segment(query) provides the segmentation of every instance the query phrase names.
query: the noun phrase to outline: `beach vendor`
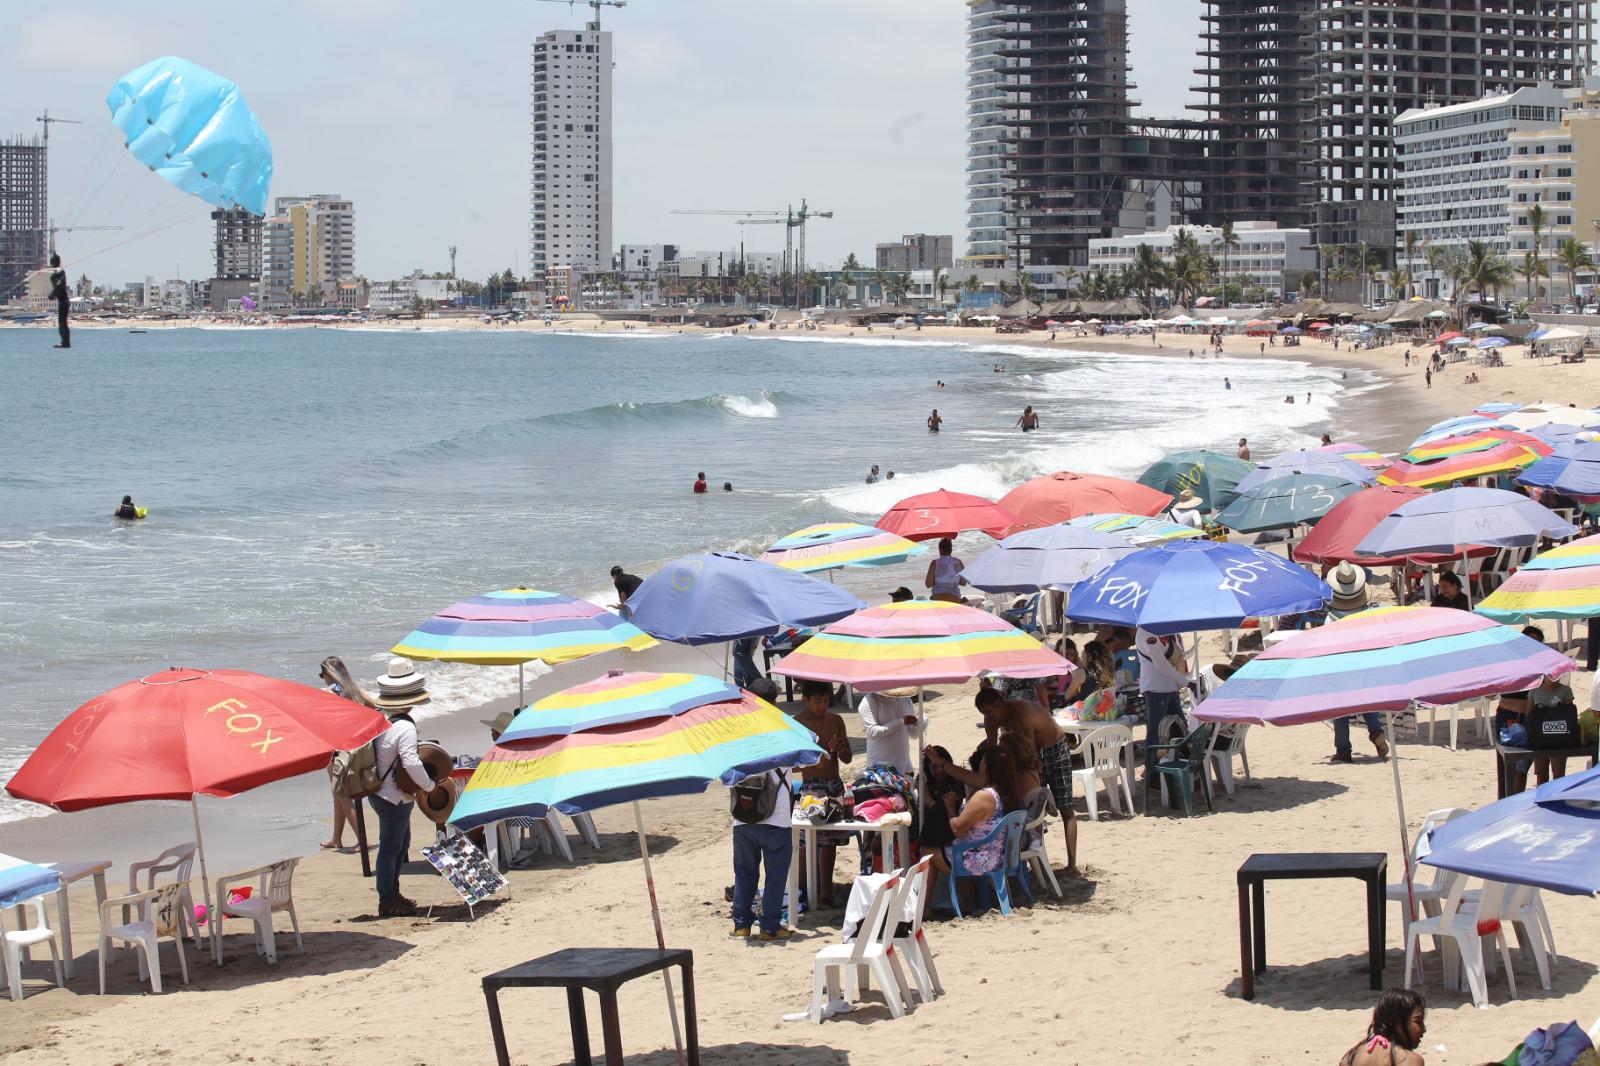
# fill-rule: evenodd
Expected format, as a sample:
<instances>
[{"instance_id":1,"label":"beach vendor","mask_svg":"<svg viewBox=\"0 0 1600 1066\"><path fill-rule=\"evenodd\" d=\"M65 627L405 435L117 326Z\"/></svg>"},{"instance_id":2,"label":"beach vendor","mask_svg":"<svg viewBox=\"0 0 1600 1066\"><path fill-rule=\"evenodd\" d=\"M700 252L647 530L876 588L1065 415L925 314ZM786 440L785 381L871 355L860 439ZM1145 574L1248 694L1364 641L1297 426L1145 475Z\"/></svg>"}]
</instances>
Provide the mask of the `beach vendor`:
<instances>
[{"instance_id":1,"label":"beach vendor","mask_svg":"<svg viewBox=\"0 0 1600 1066\"><path fill-rule=\"evenodd\" d=\"M839 763L851 763L853 755L842 719L832 714L829 709L833 699L833 688L828 682L809 680L801 684L802 705L794 717L798 723L813 733L825 754L817 763L800 769L800 797L812 796L822 801L843 799L845 789ZM822 899L807 901L812 907L831 906L834 869L838 845L848 834L820 830L817 843L818 883ZM795 859L801 863L801 880L805 881L804 856Z\"/></svg>"},{"instance_id":2,"label":"beach vendor","mask_svg":"<svg viewBox=\"0 0 1600 1066\"><path fill-rule=\"evenodd\" d=\"M390 726L375 743L376 763L383 783L378 792L368 798L379 820L379 840L375 878L379 901L379 917L410 917L418 911L415 901L399 894L399 869L408 860L414 797L401 788L399 774L406 774L417 790L426 793L434 784L418 753L417 727L407 711L412 707L429 701L424 678L407 658L391 658L387 674L376 681L379 694L374 701L389 716Z\"/></svg>"},{"instance_id":3,"label":"beach vendor","mask_svg":"<svg viewBox=\"0 0 1600 1066\"><path fill-rule=\"evenodd\" d=\"M917 692L914 686L864 694L858 704L858 711L866 738L866 765L889 765L908 777L913 773L910 739L921 729L914 698Z\"/></svg>"}]
</instances>

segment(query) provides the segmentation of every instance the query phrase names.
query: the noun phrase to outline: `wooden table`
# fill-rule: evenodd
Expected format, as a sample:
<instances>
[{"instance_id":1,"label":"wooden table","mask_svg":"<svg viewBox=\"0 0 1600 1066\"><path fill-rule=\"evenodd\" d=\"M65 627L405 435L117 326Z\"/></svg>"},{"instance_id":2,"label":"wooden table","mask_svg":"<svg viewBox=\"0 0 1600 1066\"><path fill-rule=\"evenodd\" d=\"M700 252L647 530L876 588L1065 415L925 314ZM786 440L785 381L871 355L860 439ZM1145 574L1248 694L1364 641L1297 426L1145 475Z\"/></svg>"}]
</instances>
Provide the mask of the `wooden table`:
<instances>
[{"instance_id":1,"label":"wooden table","mask_svg":"<svg viewBox=\"0 0 1600 1066\"><path fill-rule=\"evenodd\" d=\"M1504 746L1496 737L1494 744L1496 758L1497 798L1505 798L1508 793L1510 774L1509 761L1523 757L1587 758L1591 767L1595 765L1597 757L1597 746L1593 744L1570 748L1553 748L1535 749Z\"/></svg>"},{"instance_id":2,"label":"wooden table","mask_svg":"<svg viewBox=\"0 0 1600 1066\"><path fill-rule=\"evenodd\" d=\"M814 911L818 905L818 891L817 833L806 830L845 832L859 834L878 833L888 868L898 869L909 861L909 826L895 823L848 821L814 825L808 821L794 821L790 827L794 856L791 860L787 880L788 928L798 929L799 910L798 885L799 870L798 855L802 845L801 836L805 834L807 886L807 900Z\"/></svg>"},{"instance_id":3,"label":"wooden table","mask_svg":"<svg viewBox=\"0 0 1600 1066\"><path fill-rule=\"evenodd\" d=\"M1258 853L1252 855L1237 871L1241 956L1242 998L1253 999L1255 994L1255 975L1266 970L1264 881L1269 880L1298 879L1356 878L1366 884L1369 984L1372 989L1381 990L1386 938L1386 910L1385 899L1387 855L1383 853Z\"/></svg>"},{"instance_id":4,"label":"wooden table","mask_svg":"<svg viewBox=\"0 0 1600 1066\"><path fill-rule=\"evenodd\" d=\"M57 894L58 914L65 975L69 981L74 975L74 954L71 937L70 909L68 905L68 888L74 883L86 877L93 877L97 916L101 904L108 898L106 879L106 873L112 865L111 860L87 860L74 862L47 863L43 865L58 872L62 878L62 887Z\"/></svg>"},{"instance_id":5,"label":"wooden table","mask_svg":"<svg viewBox=\"0 0 1600 1066\"><path fill-rule=\"evenodd\" d=\"M628 981L675 966L681 967L686 1059L689 1066L700 1064L694 992L692 951L683 949L567 948L484 977L482 983L488 1010L498 1066L510 1066L497 996L499 989L515 987L561 987L566 990L575 1064L585 1066L592 1064L583 989L595 990L600 1000L606 1066L624 1066L616 994L618 988Z\"/></svg>"}]
</instances>

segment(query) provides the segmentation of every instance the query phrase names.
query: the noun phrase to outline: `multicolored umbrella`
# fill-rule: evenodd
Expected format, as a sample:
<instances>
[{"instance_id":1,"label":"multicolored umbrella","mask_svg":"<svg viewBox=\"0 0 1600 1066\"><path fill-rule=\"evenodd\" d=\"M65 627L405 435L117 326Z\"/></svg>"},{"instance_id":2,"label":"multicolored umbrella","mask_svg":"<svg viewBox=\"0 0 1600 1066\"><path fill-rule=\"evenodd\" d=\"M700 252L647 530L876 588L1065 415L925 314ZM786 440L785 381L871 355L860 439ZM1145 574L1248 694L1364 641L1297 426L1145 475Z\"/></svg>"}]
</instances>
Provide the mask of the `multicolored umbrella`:
<instances>
[{"instance_id":1,"label":"multicolored umbrella","mask_svg":"<svg viewBox=\"0 0 1600 1066\"><path fill-rule=\"evenodd\" d=\"M1522 405L1517 403L1498 401L1492 401L1480 405L1474 409L1474 413L1487 416L1496 417L1521 409Z\"/></svg>"},{"instance_id":2,"label":"multicolored umbrella","mask_svg":"<svg viewBox=\"0 0 1600 1066\"><path fill-rule=\"evenodd\" d=\"M1425 463L1414 463L1403 460L1396 462L1378 476L1379 483L1389 485L1406 485L1425 488L1448 485L1458 481L1520 470L1538 461L1540 452L1524 444L1505 442L1484 450L1468 452Z\"/></svg>"},{"instance_id":3,"label":"multicolored umbrella","mask_svg":"<svg viewBox=\"0 0 1600 1066\"><path fill-rule=\"evenodd\" d=\"M656 645L655 640L630 622L590 602L562 594L526 588L515 588L492 592L452 604L434 615L392 648L390 653L421 661L429 660L484 665L518 665L537 660L551 666L615 649L642 650Z\"/></svg>"},{"instance_id":4,"label":"multicolored umbrella","mask_svg":"<svg viewBox=\"0 0 1600 1066\"><path fill-rule=\"evenodd\" d=\"M1024 679L1073 673L1074 665L1027 634L988 612L949 602L914 600L872 607L827 626L777 663L771 672L795 678L847 683L861 691L878 691L905 686L965 682L985 671Z\"/></svg>"},{"instance_id":5,"label":"multicolored umbrella","mask_svg":"<svg viewBox=\"0 0 1600 1066\"><path fill-rule=\"evenodd\" d=\"M1245 545L1204 540L1171 542L1146 548L1118 560L1093 578L1074 587L1069 594L1064 616L1079 621L1140 628L1161 635L1236 627L1249 617L1269 617L1320 610L1333 594L1325 582L1283 557Z\"/></svg>"},{"instance_id":6,"label":"multicolored umbrella","mask_svg":"<svg viewBox=\"0 0 1600 1066\"><path fill-rule=\"evenodd\" d=\"M1137 478L1140 484L1175 497L1187 488L1201 498L1203 509L1208 511L1226 506L1232 500L1237 483L1254 469L1254 463L1219 453L1203 450L1190 450L1173 453L1151 465Z\"/></svg>"},{"instance_id":7,"label":"multicolored umbrella","mask_svg":"<svg viewBox=\"0 0 1600 1066\"><path fill-rule=\"evenodd\" d=\"M1381 453L1364 445L1355 443L1337 443L1323 446L1312 450L1334 453L1346 460L1357 463L1370 470L1381 470L1390 465L1390 460Z\"/></svg>"},{"instance_id":8,"label":"multicolored umbrella","mask_svg":"<svg viewBox=\"0 0 1600 1066\"><path fill-rule=\"evenodd\" d=\"M1502 623L1521 624L1532 618L1592 618L1600 615L1600 535L1593 535L1554 548L1537 556L1521 567L1475 608L1477 612Z\"/></svg>"},{"instance_id":9,"label":"multicolored umbrella","mask_svg":"<svg viewBox=\"0 0 1600 1066\"><path fill-rule=\"evenodd\" d=\"M1273 529L1283 529L1318 521L1342 500L1361 490L1362 486L1339 477L1295 474L1266 481L1239 495L1215 519L1217 523L1237 532L1255 532Z\"/></svg>"},{"instance_id":10,"label":"multicolored umbrella","mask_svg":"<svg viewBox=\"0 0 1600 1066\"><path fill-rule=\"evenodd\" d=\"M1060 589L1084 580L1119 558L1136 550L1136 545L1123 536L1102 532L1067 523L1022 532L1006 538L980 555L964 568L962 575L971 586L989 592L1027 592L1044 589Z\"/></svg>"},{"instance_id":11,"label":"multicolored umbrella","mask_svg":"<svg viewBox=\"0 0 1600 1066\"><path fill-rule=\"evenodd\" d=\"M1375 475L1363 465L1324 450L1300 450L1281 454L1258 464L1256 469L1239 482L1236 491L1242 494L1267 481L1293 474L1301 474L1340 478L1353 483L1364 485L1374 483Z\"/></svg>"},{"instance_id":12,"label":"multicolored umbrella","mask_svg":"<svg viewBox=\"0 0 1600 1066\"><path fill-rule=\"evenodd\" d=\"M1401 456L1401 460L1410 463L1423 463L1436 461L1457 455L1489 450L1507 443L1519 444L1546 455L1549 447L1534 436L1506 427L1498 427L1480 429L1414 444Z\"/></svg>"},{"instance_id":13,"label":"multicolored umbrella","mask_svg":"<svg viewBox=\"0 0 1600 1066\"><path fill-rule=\"evenodd\" d=\"M1455 417L1438 422L1421 433L1412 443L1413 448L1448 437L1460 436L1479 431L1498 427L1498 417L1474 413L1470 415Z\"/></svg>"},{"instance_id":14,"label":"multicolored umbrella","mask_svg":"<svg viewBox=\"0 0 1600 1066\"><path fill-rule=\"evenodd\" d=\"M737 701L744 695L736 685L701 675L682 673L661 674L640 672L628 673L613 671L604 676L550 695L523 709L498 739L501 743L563 735L587 729L617 725L679 713L707 703Z\"/></svg>"},{"instance_id":15,"label":"multicolored umbrella","mask_svg":"<svg viewBox=\"0 0 1600 1066\"><path fill-rule=\"evenodd\" d=\"M807 527L789 534L775 542L759 556L759 560L802 573L813 573L845 567L862 568L894 564L925 551L925 547L907 539L874 527L855 523L825 523Z\"/></svg>"},{"instance_id":16,"label":"multicolored umbrella","mask_svg":"<svg viewBox=\"0 0 1600 1066\"><path fill-rule=\"evenodd\" d=\"M1173 496L1136 482L1114 477L1061 471L1050 475L1034 478L1011 490L1000 502L1000 506L1018 516L1006 535L1063 522L1087 514L1122 512L1154 516L1168 509L1173 501Z\"/></svg>"},{"instance_id":17,"label":"multicolored umbrella","mask_svg":"<svg viewBox=\"0 0 1600 1066\"><path fill-rule=\"evenodd\" d=\"M934 492L920 494L898 501L875 525L880 529L916 541L953 537L967 531L980 531L997 538L1018 519L1015 514L982 497L940 489Z\"/></svg>"},{"instance_id":18,"label":"multicolored umbrella","mask_svg":"<svg viewBox=\"0 0 1600 1066\"><path fill-rule=\"evenodd\" d=\"M1165 519L1122 513L1084 515L1071 520L1066 524L1124 537L1136 547L1144 547L1163 542L1204 537L1203 530Z\"/></svg>"},{"instance_id":19,"label":"multicolored umbrella","mask_svg":"<svg viewBox=\"0 0 1600 1066\"><path fill-rule=\"evenodd\" d=\"M1194 716L1205 721L1284 725L1322 721L1366 711L1402 711L1417 703L1443 706L1486 695L1530 689L1545 676L1560 676L1578 668L1572 660L1509 627L1469 612L1440 607L1377 607L1290 636L1245 664L1196 708Z\"/></svg>"}]
</instances>

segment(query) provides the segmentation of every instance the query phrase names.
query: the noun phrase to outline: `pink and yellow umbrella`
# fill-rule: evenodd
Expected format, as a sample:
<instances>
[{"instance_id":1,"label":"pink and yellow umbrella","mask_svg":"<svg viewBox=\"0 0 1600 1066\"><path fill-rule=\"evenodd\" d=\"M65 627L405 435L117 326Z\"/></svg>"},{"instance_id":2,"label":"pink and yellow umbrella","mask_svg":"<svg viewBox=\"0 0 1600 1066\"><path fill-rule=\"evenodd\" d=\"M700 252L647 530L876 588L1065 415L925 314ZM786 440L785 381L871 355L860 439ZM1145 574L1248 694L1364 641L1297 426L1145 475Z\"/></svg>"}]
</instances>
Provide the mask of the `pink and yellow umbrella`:
<instances>
[{"instance_id":1,"label":"pink and yellow umbrella","mask_svg":"<svg viewBox=\"0 0 1600 1066\"><path fill-rule=\"evenodd\" d=\"M1485 450L1467 452L1428 462L1397 461L1378 477L1380 484L1431 487L1448 485L1461 480L1504 473L1525 468L1542 457L1538 451L1520 443L1504 442Z\"/></svg>"},{"instance_id":2,"label":"pink and yellow umbrella","mask_svg":"<svg viewBox=\"0 0 1600 1066\"><path fill-rule=\"evenodd\" d=\"M1359 443L1334 443L1313 450L1335 453L1344 459L1358 464L1372 470L1381 470L1390 465L1390 460L1377 451Z\"/></svg>"},{"instance_id":3,"label":"pink and yellow umbrella","mask_svg":"<svg viewBox=\"0 0 1600 1066\"><path fill-rule=\"evenodd\" d=\"M1490 450L1506 443L1519 444L1537 452L1542 456L1550 453L1551 449L1547 443L1532 435L1507 428L1503 429L1485 429L1463 434L1449 436L1414 445L1401 456L1403 460L1414 463L1429 462L1462 454Z\"/></svg>"}]
</instances>

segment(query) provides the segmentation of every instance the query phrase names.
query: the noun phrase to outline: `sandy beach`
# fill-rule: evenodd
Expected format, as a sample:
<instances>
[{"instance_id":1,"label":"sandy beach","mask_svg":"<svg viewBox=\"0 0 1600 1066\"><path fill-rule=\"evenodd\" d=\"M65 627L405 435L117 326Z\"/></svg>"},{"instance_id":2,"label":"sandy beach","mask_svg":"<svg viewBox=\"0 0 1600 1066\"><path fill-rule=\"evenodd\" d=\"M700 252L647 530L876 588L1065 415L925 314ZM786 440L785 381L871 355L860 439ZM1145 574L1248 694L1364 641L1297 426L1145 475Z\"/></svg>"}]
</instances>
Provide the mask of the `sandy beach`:
<instances>
[{"instance_id":1,"label":"sandy beach","mask_svg":"<svg viewBox=\"0 0 1600 1066\"><path fill-rule=\"evenodd\" d=\"M877 1002L820 1026L782 1021L809 1001L812 953L837 937L840 912L823 912L790 944L731 941L723 888L732 882L726 793L721 790L643 805L668 945L694 950L703 1062L712 1063L1169 1062L1332 1063L1363 1034L1375 994L1366 987L1364 902L1354 882L1277 883L1268 890L1269 967L1252 1002L1241 999L1234 871L1253 851L1386 851L1396 881L1402 856L1390 770L1357 735L1354 764L1330 764L1331 728L1321 724L1249 732L1251 781L1217 798L1215 814L1081 820L1079 862L1084 876L1012 915L933 923L928 929L947 995L894 1022ZM77 979L59 991L35 963L24 1004L1 1003L0 1058L9 1063L492 1063L493 1057L479 977L564 946L650 946L654 941L630 810L596 812L603 847L596 853L573 837L575 863L545 857L508 875L512 894L469 919L463 907L447 905L432 919L376 919L376 898L354 855L316 851L322 824L264 833L256 819L270 795L206 803L214 877L247 862L310 851L294 882L306 952L281 934L276 968L250 953L244 925L232 926L225 968L190 950L190 988L180 986L170 944L163 947L168 994L144 993L127 952L117 953L107 996L95 995L94 916L85 884L72 891ZM1505 368L1450 367L1425 387L1420 366L1402 366L1403 344L1361 351L1310 341L1264 355L1376 372L1387 382L1340 405L1337 438L1395 451L1430 423L1492 400L1600 403L1600 380L1594 367L1508 358ZM1442 988L1433 954L1418 986L1431 1003L1423 1052L1431 1066L1499 1060L1532 1028L1561 1020L1596 1021L1600 1000L1589 989L1600 960L1600 931L1591 900L1545 894L1562 961L1544 992L1530 961L1515 959L1519 999L1508 1001L1503 973L1490 977L1491 1010ZM115 857L111 891L127 858L184 839L186 811L162 806L158 828L148 806L9 823L0 828L0 850L70 859ZM1449 750L1445 715L1438 735L1401 736L1398 751L1410 832L1436 807L1481 805L1494 799L1494 764L1486 740L1464 719L1460 750ZM564 1000L555 992L516 989L501 996L514 1063L571 1061ZM676 1063L659 980L630 983L621 994L622 1029L630 1063ZM1150 338L1071 338L931 326L918 332L875 329L874 336L1152 354ZM980 738L970 685L942 689L928 701L929 737L963 759ZM654 658L597 658L542 679L530 696L592 677L610 666L709 668L675 648ZM459 714L423 730L464 752L484 740L478 714ZM1391 906L1386 982L1398 986L1403 972L1399 912ZM404 893L426 903L438 883L419 862L401 878ZM1205 338L1161 335L1162 353L1186 360ZM836 881L846 885L857 869L852 849L841 849ZM1233 338L1224 347L1231 356L1257 356L1259 341ZM1048 839L1057 867L1066 861L1059 827ZM844 717L858 752L865 746L854 714ZM1586 672L1569 679L1582 701L1592 680ZM317 790L316 775L274 788ZM431 825L416 818L415 845L431 837Z\"/></svg>"}]
</instances>

